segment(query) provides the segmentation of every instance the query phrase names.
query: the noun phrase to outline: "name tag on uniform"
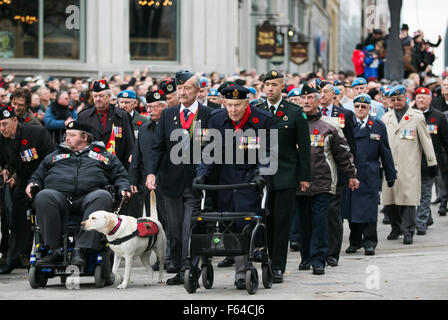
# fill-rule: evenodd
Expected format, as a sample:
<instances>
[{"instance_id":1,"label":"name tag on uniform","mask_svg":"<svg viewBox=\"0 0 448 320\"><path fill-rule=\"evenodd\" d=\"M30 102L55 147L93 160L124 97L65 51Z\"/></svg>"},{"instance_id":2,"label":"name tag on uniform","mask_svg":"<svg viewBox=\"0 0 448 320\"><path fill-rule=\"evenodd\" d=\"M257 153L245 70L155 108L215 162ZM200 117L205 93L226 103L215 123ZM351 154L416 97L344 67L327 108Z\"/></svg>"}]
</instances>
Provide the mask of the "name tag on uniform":
<instances>
[{"instance_id":1,"label":"name tag on uniform","mask_svg":"<svg viewBox=\"0 0 448 320\"><path fill-rule=\"evenodd\" d=\"M22 161L26 162L30 162L30 161L38 159L38 156L37 151L34 147L20 152L20 154Z\"/></svg>"},{"instance_id":2,"label":"name tag on uniform","mask_svg":"<svg viewBox=\"0 0 448 320\"><path fill-rule=\"evenodd\" d=\"M116 138L122 138L122 127L115 126L113 127L114 133Z\"/></svg>"},{"instance_id":3,"label":"name tag on uniform","mask_svg":"<svg viewBox=\"0 0 448 320\"><path fill-rule=\"evenodd\" d=\"M413 129L400 129L400 137L401 139L414 140L415 138L415 130Z\"/></svg>"},{"instance_id":4,"label":"name tag on uniform","mask_svg":"<svg viewBox=\"0 0 448 320\"><path fill-rule=\"evenodd\" d=\"M320 134L314 134L310 135L311 146L318 147L324 147L325 143L325 136Z\"/></svg>"},{"instance_id":5,"label":"name tag on uniform","mask_svg":"<svg viewBox=\"0 0 448 320\"><path fill-rule=\"evenodd\" d=\"M240 137L239 140L239 144L238 148L241 149L259 149L260 147L260 137Z\"/></svg>"},{"instance_id":6,"label":"name tag on uniform","mask_svg":"<svg viewBox=\"0 0 448 320\"><path fill-rule=\"evenodd\" d=\"M52 157L52 163L65 159L70 158L71 154L59 154Z\"/></svg>"},{"instance_id":7,"label":"name tag on uniform","mask_svg":"<svg viewBox=\"0 0 448 320\"><path fill-rule=\"evenodd\" d=\"M93 151L89 151L89 152L88 156L93 159L95 159L101 161L105 164L107 165L108 164L110 159L107 157L98 153Z\"/></svg>"},{"instance_id":8,"label":"name tag on uniform","mask_svg":"<svg viewBox=\"0 0 448 320\"><path fill-rule=\"evenodd\" d=\"M380 134L376 134L372 133L370 134L370 138L371 140L375 140L379 141L381 137L381 136Z\"/></svg>"},{"instance_id":9,"label":"name tag on uniform","mask_svg":"<svg viewBox=\"0 0 448 320\"><path fill-rule=\"evenodd\" d=\"M430 135L431 134L437 134L437 125L427 125L427 129Z\"/></svg>"}]
</instances>

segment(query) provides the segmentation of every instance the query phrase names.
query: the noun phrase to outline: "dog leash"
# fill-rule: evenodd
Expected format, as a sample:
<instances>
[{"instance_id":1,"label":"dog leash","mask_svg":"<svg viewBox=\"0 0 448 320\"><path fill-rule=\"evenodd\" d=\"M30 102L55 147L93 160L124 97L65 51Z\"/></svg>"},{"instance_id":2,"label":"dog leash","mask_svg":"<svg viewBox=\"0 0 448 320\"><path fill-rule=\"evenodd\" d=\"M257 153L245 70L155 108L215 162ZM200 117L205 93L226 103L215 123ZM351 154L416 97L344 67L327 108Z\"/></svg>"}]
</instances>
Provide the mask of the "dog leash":
<instances>
[{"instance_id":1,"label":"dog leash","mask_svg":"<svg viewBox=\"0 0 448 320\"><path fill-rule=\"evenodd\" d=\"M126 198L127 197L123 196L118 208L114 211L114 215L115 213L118 217L119 213L120 209L121 211L122 206L124 203L126 199Z\"/></svg>"}]
</instances>

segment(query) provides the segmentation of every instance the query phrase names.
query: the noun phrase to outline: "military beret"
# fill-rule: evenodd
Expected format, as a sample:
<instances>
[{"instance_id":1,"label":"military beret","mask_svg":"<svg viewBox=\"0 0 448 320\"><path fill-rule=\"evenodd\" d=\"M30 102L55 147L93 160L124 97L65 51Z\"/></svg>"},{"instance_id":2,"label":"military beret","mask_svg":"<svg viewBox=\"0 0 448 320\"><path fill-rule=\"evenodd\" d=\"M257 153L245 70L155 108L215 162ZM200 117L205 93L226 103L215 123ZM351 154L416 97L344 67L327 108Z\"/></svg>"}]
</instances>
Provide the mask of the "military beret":
<instances>
[{"instance_id":1,"label":"military beret","mask_svg":"<svg viewBox=\"0 0 448 320\"><path fill-rule=\"evenodd\" d=\"M92 134L94 134L94 129L88 124L84 122L76 121L71 121L66 125L66 129L71 130L78 130L86 132Z\"/></svg>"},{"instance_id":2,"label":"military beret","mask_svg":"<svg viewBox=\"0 0 448 320\"><path fill-rule=\"evenodd\" d=\"M299 88L295 88L293 89L288 93L287 98L298 96L302 95L301 94L301 90Z\"/></svg>"},{"instance_id":3,"label":"military beret","mask_svg":"<svg viewBox=\"0 0 448 320\"><path fill-rule=\"evenodd\" d=\"M332 85L332 83L327 81L321 81L317 86L318 89L321 90L326 86L328 85Z\"/></svg>"},{"instance_id":4,"label":"military beret","mask_svg":"<svg viewBox=\"0 0 448 320\"><path fill-rule=\"evenodd\" d=\"M317 89L309 86L308 84L304 84L304 85L301 90L301 96L307 95L315 93L319 93Z\"/></svg>"},{"instance_id":5,"label":"military beret","mask_svg":"<svg viewBox=\"0 0 448 320\"><path fill-rule=\"evenodd\" d=\"M149 103L161 101L166 101L166 96L163 90L159 89L161 90L149 91L148 91L146 95L146 99L147 103Z\"/></svg>"},{"instance_id":6,"label":"military beret","mask_svg":"<svg viewBox=\"0 0 448 320\"><path fill-rule=\"evenodd\" d=\"M334 79L333 85L336 86L343 86L344 84L340 81L336 79L335 81Z\"/></svg>"},{"instance_id":7,"label":"military beret","mask_svg":"<svg viewBox=\"0 0 448 320\"><path fill-rule=\"evenodd\" d=\"M204 77L200 77L200 87L203 88L208 87L209 85L209 81L208 79Z\"/></svg>"},{"instance_id":8,"label":"military beret","mask_svg":"<svg viewBox=\"0 0 448 320\"><path fill-rule=\"evenodd\" d=\"M14 109L12 106L5 104L1 104L0 107L0 120L8 119L11 118L16 117L16 114Z\"/></svg>"},{"instance_id":9,"label":"military beret","mask_svg":"<svg viewBox=\"0 0 448 320\"><path fill-rule=\"evenodd\" d=\"M218 92L222 94L222 91L229 86L233 86L238 85L235 82L231 81L227 81L225 82L219 86L217 90L218 90Z\"/></svg>"},{"instance_id":10,"label":"military beret","mask_svg":"<svg viewBox=\"0 0 448 320\"><path fill-rule=\"evenodd\" d=\"M414 93L415 97L416 96L419 94L423 94L427 95L432 96L432 93L428 88L422 87L418 88Z\"/></svg>"},{"instance_id":11,"label":"military beret","mask_svg":"<svg viewBox=\"0 0 448 320\"><path fill-rule=\"evenodd\" d=\"M406 92L406 87L402 85L399 85L394 87L390 90L389 95L390 96L404 95Z\"/></svg>"},{"instance_id":12,"label":"military beret","mask_svg":"<svg viewBox=\"0 0 448 320\"><path fill-rule=\"evenodd\" d=\"M110 88L107 81L105 80L101 80L97 81L94 81L92 88L94 92L101 92L101 91L110 89Z\"/></svg>"},{"instance_id":13,"label":"military beret","mask_svg":"<svg viewBox=\"0 0 448 320\"><path fill-rule=\"evenodd\" d=\"M354 98L353 103L358 103L356 102L371 104L371 97L367 94L360 94Z\"/></svg>"},{"instance_id":14,"label":"military beret","mask_svg":"<svg viewBox=\"0 0 448 320\"><path fill-rule=\"evenodd\" d=\"M367 85L367 80L365 78L359 77L355 79L354 80L351 85L352 88L359 85Z\"/></svg>"},{"instance_id":15,"label":"military beret","mask_svg":"<svg viewBox=\"0 0 448 320\"><path fill-rule=\"evenodd\" d=\"M381 93L384 95L391 90L392 86L387 85L383 85L380 89Z\"/></svg>"},{"instance_id":16,"label":"military beret","mask_svg":"<svg viewBox=\"0 0 448 320\"><path fill-rule=\"evenodd\" d=\"M220 92L224 95L225 99L233 99L231 100L237 99L241 100L242 99L248 99L249 90L245 87L236 85L234 86L229 86L224 89Z\"/></svg>"},{"instance_id":17,"label":"military beret","mask_svg":"<svg viewBox=\"0 0 448 320\"><path fill-rule=\"evenodd\" d=\"M271 80L276 79L283 78L283 75L277 71L275 70L270 70L264 77L263 83L264 82L268 80Z\"/></svg>"},{"instance_id":18,"label":"military beret","mask_svg":"<svg viewBox=\"0 0 448 320\"><path fill-rule=\"evenodd\" d=\"M117 98L124 98L137 99L136 92L132 90L123 90L125 91L121 91L118 95Z\"/></svg>"},{"instance_id":19,"label":"military beret","mask_svg":"<svg viewBox=\"0 0 448 320\"><path fill-rule=\"evenodd\" d=\"M247 87L247 88L251 94L257 95L256 94L257 92L255 88L251 87Z\"/></svg>"},{"instance_id":20,"label":"military beret","mask_svg":"<svg viewBox=\"0 0 448 320\"><path fill-rule=\"evenodd\" d=\"M195 75L193 72L186 70L181 70L175 73L175 81L176 85L184 84L187 81Z\"/></svg>"},{"instance_id":21,"label":"military beret","mask_svg":"<svg viewBox=\"0 0 448 320\"><path fill-rule=\"evenodd\" d=\"M161 82L160 81L159 88L164 91L165 94L169 94L175 92L176 92L176 84L174 80L165 80Z\"/></svg>"},{"instance_id":22,"label":"military beret","mask_svg":"<svg viewBox=\"0 0 448 320\"><path fill-rule=\"evenodd\" d=\"M219 96L219 93L217 89L210 89L208 95L209 96Z\"/></svg>"},{"instance_id":23,"label":"military beret","mask_svg":"<svg viewBox=\"0 0 448 320\"><path fill-rule=\"evenodd\" d=\"M341 94L340 90L337 86L333 86L333 87L335 94L336 95L340 95Z\"/></svg>"}]
</instances>

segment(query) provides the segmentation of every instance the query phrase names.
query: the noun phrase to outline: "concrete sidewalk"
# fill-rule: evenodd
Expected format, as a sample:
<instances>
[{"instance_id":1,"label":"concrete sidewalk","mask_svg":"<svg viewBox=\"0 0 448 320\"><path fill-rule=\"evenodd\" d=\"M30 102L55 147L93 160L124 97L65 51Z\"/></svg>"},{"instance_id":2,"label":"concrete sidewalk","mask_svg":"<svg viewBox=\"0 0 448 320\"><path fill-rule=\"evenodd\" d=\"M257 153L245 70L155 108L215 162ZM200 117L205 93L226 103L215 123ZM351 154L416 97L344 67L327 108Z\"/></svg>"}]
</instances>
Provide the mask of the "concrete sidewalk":
<instances>
[{"instance_id":1,"label":"concrete sidewalk","mask_svg":"<svg viewBox=\"0 0 448 320\"><path fill-rule=\"evenodd\" d=\"M437 212L438 206L432 206L434 223L425 236L414 236L414 245L403 245L402 239L391 241L386 240L391 226L380 223L384 215L380 214L378 225L378 234L379 242L375 256L365 256L362 248L356 254L348 255L344 253L348 245L348 222L344 226L344 240L339 267L326 267L326 274L322 276L312 275L312 271L299 271L300 253L291 251L288 256L287 271L282 284L274 284L272 289L264 289L261 280L261 265L256 263L259 273L259 289L255 295L249 295L245 290L237 291L234 286L234 268L217 268L216 264L223 258L215 257L213 263L215 273L213 289L205 290L202 285L195 294L188 294L183 286L168 286L164 284L157 284L151 287L145 287L146 273L139 260L135 258L131 278L131 282L125 291L115 289L116 285L99 289L94 287L94 278L81 278L80 290L69 290L56 278L50 279L46 288L32 289L29 284L26 270L14 270L10 275L0 275L0 298L9 300L22 299L101 300L253 300L287 300L296 299L300 300L315 299L319 300L340 299L448 299L448 217L439 217ZM165 280L173 276L172 274L165 274ZM158 273L154 272L154 279L158 278ZM125 271L121 267L119 272Z\"/></svg>"}]
</instances>

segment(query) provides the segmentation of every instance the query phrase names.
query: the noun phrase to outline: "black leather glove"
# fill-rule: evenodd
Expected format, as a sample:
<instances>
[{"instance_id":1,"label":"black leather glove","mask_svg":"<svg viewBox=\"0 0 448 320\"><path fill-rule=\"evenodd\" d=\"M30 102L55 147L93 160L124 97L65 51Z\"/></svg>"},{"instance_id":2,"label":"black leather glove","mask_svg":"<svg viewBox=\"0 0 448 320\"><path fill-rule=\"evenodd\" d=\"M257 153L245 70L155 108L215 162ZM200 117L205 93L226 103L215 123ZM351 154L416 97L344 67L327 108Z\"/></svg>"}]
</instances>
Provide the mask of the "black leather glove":
<instances>
[{"instance_id":1,"label":"black leather glove","mask_svg":"<svg viewBox=\"0 0 448 320\"><path fill-rule=\"evenodd\" d=\"M387 186L390 188L392 188L395 182L395 180L391 180L393 181L387 181Z\"/></svg>"},{"instance_id":2,"label":"black leather glove","mask_svg":"<svg viewBox=\"0 0 448 320\"><path fill-rule=\"evenodd\" d=\"M41 191L41 187L37 185L33 185L30 190L31 196L32 194L32 199L36 199L35 198L38 192L39 193Z\"/></svg>"},{"instance_id":3,"label":"black leather glove","mask_svg":"<svg viewBox=\"0 0 448 320\"><path fill-rule=\"evenodd\" d=\"M195 184L202 184L202 185L207 183L207 179L208 180L206 176L202 175L203 176L199 176L193 179L192 183ZM193 187L193 189L192 191L194 196L198 198L202 198L202 190L198 189L197 189Z\"/></svg>"},{"instance_id":4,"label":"black leather glove","mask_svg":"<svg viewBox=\"0 0 448 320\"><path fill-rule=\"evenodd\" d=\"M430 166L429 168L428 166L430 178L431 177L433 178L437 176L438 172L438 166Z\"/></svg>"},{"instance_id":5,"label":"black leather glove","mask_svg":"<svg viewBox=\"0 0 448 320\"><path fill-rule=\"evenodd\" d=\"M251 182L256 184L257 185L256 188L257 192L262 193L263 189L265 185L265 179L261 176L257 174L253 177L253 178Z\"/></svg>"}]
</instances>

